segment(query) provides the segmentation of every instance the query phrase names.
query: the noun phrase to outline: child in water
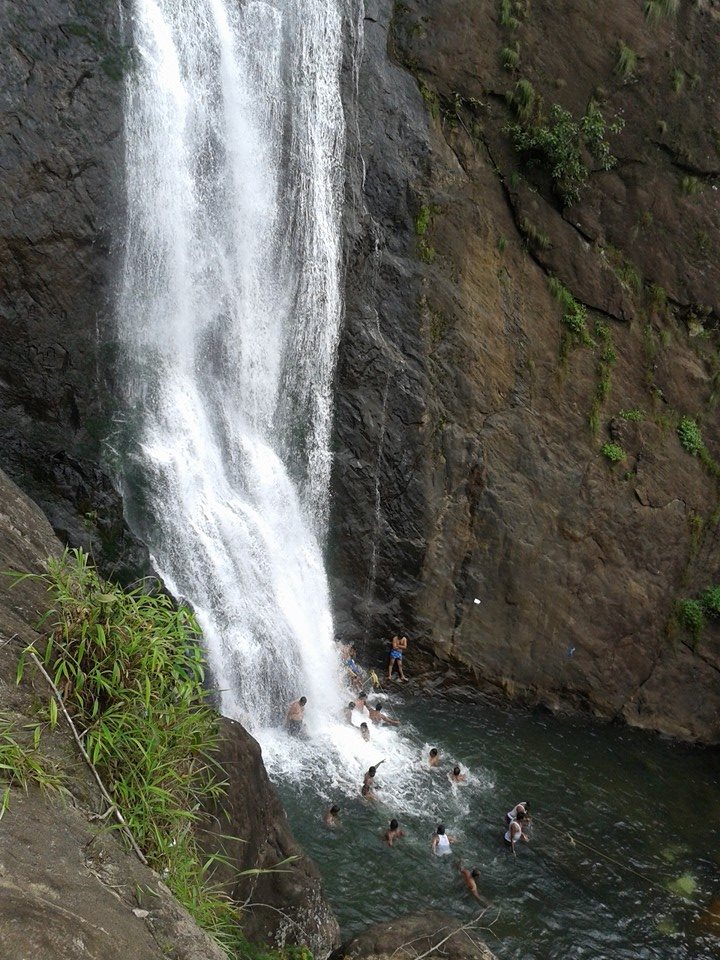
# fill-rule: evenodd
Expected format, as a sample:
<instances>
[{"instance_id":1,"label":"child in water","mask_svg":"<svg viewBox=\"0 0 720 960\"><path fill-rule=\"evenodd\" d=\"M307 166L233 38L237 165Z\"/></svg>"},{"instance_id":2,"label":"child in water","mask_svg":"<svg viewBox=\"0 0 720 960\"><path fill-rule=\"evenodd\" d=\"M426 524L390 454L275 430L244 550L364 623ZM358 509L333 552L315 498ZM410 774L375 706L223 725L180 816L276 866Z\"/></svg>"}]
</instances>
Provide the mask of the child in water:
<instances>
[{"instance_id":1,"label":"child in water","mask_svg":"<svg viewBox=\"0 0 720 960\"><path fill-rule=\"evenodd\" d=\"M323 820L324 824L329 828L333 829L340 824L339 817L340 808L336 805L334 805L324 813Z\"/></svg>"},{"instance_id":2,"label":"child in water","mask_svg":"<svg viewBox=\"0 0 720 960\"><path fill-rule=\"evenodd\" d=\"M363 741L370 741L370 734L367 722L362 722L360 725L360 730Z\"/></svg>"},{"instance_id":3,"label":"child in water","mask_svg":"<svg viewBox=\"0 0 720 960\"><path fill-rule=\"evenodd\" d=\"M455 765L452 771L448 776L449 780L453 783L461 783L466 782L467 778L463 773L462 775L461 769L459 765Z\"/></svg>"},{"instance_id":4,"label":"child in water","mask_svg":"<svg viewBox=\"0 0 720 960\"><path fill-rule=\"evenodd\" d=\"M389 847L393 846L395 840L405 836L404 832L400 827L397 819L393 818L390 822L389 827L385 832L384 837L384 841Z\"/></svg>"}]
</instances>

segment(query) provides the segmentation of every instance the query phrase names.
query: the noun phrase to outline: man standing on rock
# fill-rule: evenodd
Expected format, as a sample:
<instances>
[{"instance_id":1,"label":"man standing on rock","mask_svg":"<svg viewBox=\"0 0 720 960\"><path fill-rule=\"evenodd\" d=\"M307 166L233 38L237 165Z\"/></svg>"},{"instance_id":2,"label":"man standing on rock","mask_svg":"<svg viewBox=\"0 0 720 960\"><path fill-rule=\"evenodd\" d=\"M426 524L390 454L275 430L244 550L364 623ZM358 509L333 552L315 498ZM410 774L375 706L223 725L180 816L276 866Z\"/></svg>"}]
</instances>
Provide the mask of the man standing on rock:
<instances>
[{"instance_id":1,"label":"man standing on rock","mask_svg":"<svg viewBox=\"0 0 720 960\"><path fill-rule=\"evenodd\" d=\"M288 732L294 735L300 735L303 731L304 712L307 699L304 695L297 700L290 704L287 712L285 725Z\"/></svg>"},{"instance_id":2,"label":"man standing on rock","mask_svg":"<svg viewBox=\"0 0 720 960\"><path fill-rule=\"evenodd\" d=\"M392 639L392 648L390 652L388 666L388 680L392 679L393 670L397 665L400 681L407 682L403 669L403 653L407 648L408 641L406 637L400 637L396 635Z\"/></svg>"}]
</instances>

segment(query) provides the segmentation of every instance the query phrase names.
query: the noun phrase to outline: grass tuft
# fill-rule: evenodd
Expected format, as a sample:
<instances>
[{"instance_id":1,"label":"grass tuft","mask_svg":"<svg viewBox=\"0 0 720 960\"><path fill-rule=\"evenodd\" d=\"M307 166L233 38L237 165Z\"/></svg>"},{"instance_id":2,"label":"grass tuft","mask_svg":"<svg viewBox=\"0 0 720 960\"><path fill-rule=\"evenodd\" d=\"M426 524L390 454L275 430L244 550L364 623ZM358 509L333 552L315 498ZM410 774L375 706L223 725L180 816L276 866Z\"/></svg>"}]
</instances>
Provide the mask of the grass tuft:
<instances>
[{"instance_id":1,"label":"grass tuft","mask_svg":"<svg viewBox=\"0 0 720 960\"><path fill-rule=\"evenodd\" d=\"M657 21L665 17L675 16L679 10L680 0L645 0L644 9L646 18L653 21Z\"/></svg>"},{"instance_id":2,"label":"grass tuft","mask_svg":"<svg viewBox=\"0 0 720 960\"><path fill-rule=\"evenodd\" d=\"M232 959L260 954L250 949L240 927L241 911L212 881L212 868L222 857L203 858L195 834L202 810L222 797L226 788L214 755L220 741L216 714L208 702L199 626L190 608L176 604L154 584L126 590L101 578L81 549L48 561L48 574L36 577L46 584L55 606L45 619L51 629L41 660L59 690L89 755L150 865L162 874L169 888ZM50 705L51 723L57 706L53 698ZM23 675L24 661L20 661L18 679Z\"/></svg>"},{"instance_id":3,"label":"grass tuft","mask_svg":"<svg viewBox=\"0 0 720 960\"><path fill-rule=\"evenodd\" d=\"M627 79L634 76L637 66L638 57L634 50L620 40L618 44L617 58L614 72L623 79Z\"/></svg>"}]
</instances>

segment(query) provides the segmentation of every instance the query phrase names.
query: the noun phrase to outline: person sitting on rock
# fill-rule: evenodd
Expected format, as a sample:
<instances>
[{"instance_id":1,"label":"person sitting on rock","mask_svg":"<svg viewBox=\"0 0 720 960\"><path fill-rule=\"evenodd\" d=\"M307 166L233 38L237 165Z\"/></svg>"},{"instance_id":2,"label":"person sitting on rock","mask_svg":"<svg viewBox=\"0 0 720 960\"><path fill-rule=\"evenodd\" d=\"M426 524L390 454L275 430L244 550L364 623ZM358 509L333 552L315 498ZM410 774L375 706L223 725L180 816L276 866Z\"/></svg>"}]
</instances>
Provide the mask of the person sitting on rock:
<instances>
[{"instance_id":1,"label":"person sitting on rock","mask_svg":"<svg viewBox=\"0 0 720 960\"><path fill-rule=\"evenodd\" d=\"M455 842L456 837L446 834L444 825L439 824L432 839L432 849L433 853L439 856L446 855L451 853L451 843Z\"/></svg>"},{"instance_id":2,"label":"person sitting on rock","mask_svg":"<svg viewBox=\"0 0 720 960\"><path fill-rule=\"evenodd\" d=\"M299 735L303 730L304 713L307 700L306 696L302 696L297 700L290 704L287 712L285 724L287 731L295 735Z\"/></svg>"},{"instance_id":3,"label":"person sitting on rock","mask_svg":"<svg viewBox=\"0 0 720 960\"><path fill-rule=\"evenodd\" d=\"M393 669L397 667L400 679L403 683L407 681L403 669L403 651L407 649L408 641L406 637L393 636L388 665L388 680L392 679Z\"/></svg>"},{"instance_id":4,"label":"person sitting on rock","mask_svg":"<svg viewBox=\"0 0 720 960\"><path fill-rule=\"evenodd\" d=\"M340 824L339 817L340 808L336 805L332 805L330 809L325 812L323 817L323 821L326 826L333 829Z\"/></svg>"},{"instance_id":5,"label":"person sitting on rock","mask_svg":"<svg viewBox=\"0 0 720 960\"><path fill-rule=\"evenodd\" d=\"M374 708L370 705L368 705L368 710L371 721L378 724L399 725L399 721L388 716L382 713L382 702L377 702Z\"/></svg>"},{"instance_id":6,"label":"person sitting on rock","mask_svg":"<svg viewBox=\"0 0 720 960\"><path fill-rule=\"evenodd\" d=\"M405 833L400 827L397 819L393 818L390 822L389 827L385 832L384 837L384 841L389 847L393 846L395 840L404 837Z\"/></svg>"},{"instance_id":7,"label":"person sitting on rock","mask_svg":"<svg viewBox=\"0 0 720 960\"><path fill-rule=\"evenodd\" d=\"M452 772L448 776L448 777L452 783L461 783L466 782L467 778L466 775L462 774L460 765L454 765Z\"/></svg>"},{"instance_id":8,"label":"person sitting on rock","mask_svg":"<svg viewBox=\"0 0 720 960\"><path fill-rule=\"evenodd\" d=\"M437 748L431 748L429 752L428 763L431 768L437 767L441 763L441 758L439 752Z\"/></svg>"}]
</instances>

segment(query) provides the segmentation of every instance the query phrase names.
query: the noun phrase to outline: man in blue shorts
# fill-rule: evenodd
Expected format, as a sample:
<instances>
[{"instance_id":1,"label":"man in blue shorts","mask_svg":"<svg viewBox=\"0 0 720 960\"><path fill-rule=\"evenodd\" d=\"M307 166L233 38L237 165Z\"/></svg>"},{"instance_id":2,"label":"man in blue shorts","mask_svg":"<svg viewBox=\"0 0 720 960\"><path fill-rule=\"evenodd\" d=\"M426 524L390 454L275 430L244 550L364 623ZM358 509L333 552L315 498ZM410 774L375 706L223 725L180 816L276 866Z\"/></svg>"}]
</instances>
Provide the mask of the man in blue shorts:
<instances>
[{"instance_id":1,"label":"man in blue shorts","mask_svg":"<svg viewBox=\"0 0 720 960\"><path fill-rule=\"evenodd\" d=\"M407 638L395 636L392 639L392 647L390 654L388 665L388 680L392 679L393 669L397 666L399 676L401 681L406 682L407 680L403 671L403 651L407 649Z\"/></svg>"}]
</instances>

